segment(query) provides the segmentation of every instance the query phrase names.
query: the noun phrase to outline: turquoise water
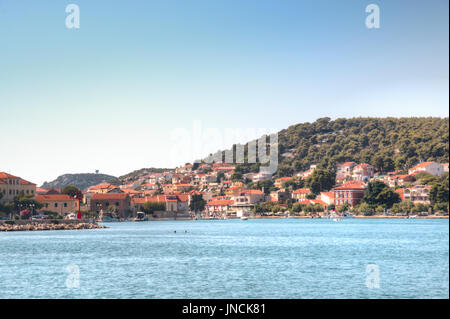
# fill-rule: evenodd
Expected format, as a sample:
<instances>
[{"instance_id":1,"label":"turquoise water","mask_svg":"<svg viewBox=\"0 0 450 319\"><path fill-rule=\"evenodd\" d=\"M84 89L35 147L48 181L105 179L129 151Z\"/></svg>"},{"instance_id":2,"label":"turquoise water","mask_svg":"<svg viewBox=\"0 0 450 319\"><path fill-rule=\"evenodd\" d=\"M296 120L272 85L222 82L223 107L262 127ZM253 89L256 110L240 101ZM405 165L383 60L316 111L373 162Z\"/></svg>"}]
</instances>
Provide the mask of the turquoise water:
<instances>
[{"instance_id":1,"label":"turquoise water","mask_svg":"<svg viewBox=\"0 0 450 319\"><path fill-rule=\"evenodd\" d=\"M340 222L314 219L264 219L266 220L169 221L131 222L107 224L108 229L88 230L0 233L0 298L449 298L449 220L372 220L348 219ZM376 272L366 274L366 267L371 264L378 269L378 284L367 286L368 278L375 278Z\"/></svg>"}]
</instances>

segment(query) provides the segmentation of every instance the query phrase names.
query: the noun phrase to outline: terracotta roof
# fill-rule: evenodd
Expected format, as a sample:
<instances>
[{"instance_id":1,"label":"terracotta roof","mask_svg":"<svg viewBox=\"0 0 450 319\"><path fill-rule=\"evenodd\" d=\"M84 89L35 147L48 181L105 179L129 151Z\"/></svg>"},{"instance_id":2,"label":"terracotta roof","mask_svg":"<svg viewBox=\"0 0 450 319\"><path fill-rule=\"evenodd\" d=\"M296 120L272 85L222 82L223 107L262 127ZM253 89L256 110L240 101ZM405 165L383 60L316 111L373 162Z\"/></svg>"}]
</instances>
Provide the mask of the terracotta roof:
<instances>
[{"instance_id":1,"label":"terracotta roof","mask_svg":"<svg viewBox=\"0 0 450 319\"><path fill-rule=\"evenodd\" d=\"M355 162L349 161L351 162L346 162L337 164L337 166L349 166L355 164Z\"/></svg>"},{"instance_id":2,"label":"terracotta roof","mask_svg":"<svg viewBox=\"0 0 450 319\"><path fill-rule=\"evenodd\" d=\"M306 194L310 193L310 189L306 188L301 188L296 190L292 193L297 194Z\"/></svg>"},{"instance_id":3,"label":"terracotta roof","mask_svg":"<svg viewBox=\"0 0 450 319\"><path fill-rule=\"evenodd\" d=\"M94 200L98 200L109 199L114 200L118 199L118 200L122 199L126 199L128 196L128 194L126 193L112 193L100 194L97 193L93 194L91 199Z\"/></svg>"},{"instance_id":4,"label":"terracotta roof","mask_svg":"<svg viewBox=\"0 0 450 319\"><path fill-rule=\"evenodd\" d=\"M358 189L362 190L366 188L365 187L363 183L353 182L350 182L346 183L337 187L335 187L335 190L343 190Z\"/></svg>"},{"instance_id":5,"label":"terracotta roof","mask_svg":"<svg viewBox=\"0 0 450 319\"><path fill-rule=\"evenodd\" d=\"M311 201L313 202L313 203L322 205L323 206L328 206L328 204L323 201L319 199L315 199Z\"/></svg>"},{"instance_id":6,"label":"terracotta roof","mask_svg":"<svg viewBox=\"0 0 450 319\"><path fill-rule=\"evenodd\" d=\"M159 202L167 202L165 201L174 202L187 202L189 199L189 195L187 194L169 194L167 195L158 195L150 197L146 197L146 201Z\"/></svg>"},{"instance_id":7,"label":"terracotta roof","mask_svg":"<svg viewBox=\"0 0 450 319\"><path fill-rule=\"evenodd\" d=\"M21 178L4 172L0 172L0 182L3 179L19 179L19 183L22 185L37 185L33 183L32 183ZM3 184L6 184L5 180L4 182L3 180Z\"/></svg>"},{"instance_id":8,"label":"terracotta roof","mask_svg":"<svg viewBox=\"0 0 450 319\"><path fill-rule=\"evenodd\" d=\"M38 202L55 201L76 201L76 199L64 194L57 194L55 195L38 195L37 194L36 199Z\"/></svg>"},{"instance_id":9,"label":"terracotta roof","mask_svg":"<svg viewBox=\"0 0 450 319\"><path fill-rule=\"evenodd\" d=\"M282 177L275 180L278 181L288 181L294 178L292 177Z\"/></svg>"},{"instance_id":10,"label":"terracotta roof","mask_svg":"<svg viewBox=\"0 0 450 319\"><path fill-rule=\"evenodd\" d=\"M114 188L118 187L116 185L108 184L100 184L96 185L89 187L89 190L103 189L107 188L106 189L110 188Z\"/></svg>"},{"instance_id":11,"label":"terracotta roof","mask_svg":"<svg viewBox=\"0 0 450 319\"><path fill-rule=\"evenodd\" d=\"M326 196L330 198L335 198L334 192L321 192L321 196L322 195Z\"/></svg>"},{"instance_id":12,"label":"terracotta roof","mask_svg":"<svg viewBox=\"0 0 450 319\"><path fill-rule=\"evenodd\" d=\"M260 195L261 195L264 193L260 190L249 189L251 190L246 190L241 193L247 194Z\"/></svg>"},{"instance_id":13,"label":"terracotta roof","mask_svg":"<svg viewBox=\"0 0 450 319\"><path fill-rule=\"evenodd\" d=\"M421 163L417 165L410 169L413 169L411 170L422 168L429 166L429 165L435 163L433 162L424 162L422 163Z\"/></svg>"}]
</instances>

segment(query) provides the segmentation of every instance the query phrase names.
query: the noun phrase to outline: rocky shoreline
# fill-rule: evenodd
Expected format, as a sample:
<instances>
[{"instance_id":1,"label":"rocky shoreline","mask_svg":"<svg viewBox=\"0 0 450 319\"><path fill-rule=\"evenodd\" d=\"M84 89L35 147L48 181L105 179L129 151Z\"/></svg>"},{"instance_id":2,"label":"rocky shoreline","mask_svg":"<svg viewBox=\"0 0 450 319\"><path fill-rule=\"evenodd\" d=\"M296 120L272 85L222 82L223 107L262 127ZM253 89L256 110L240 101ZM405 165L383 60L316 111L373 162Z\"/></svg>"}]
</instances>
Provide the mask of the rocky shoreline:
<instances>
[{"instance_id":1,"label":"rocky shoreline","mask_svg":"<svg viewBox=\"0 0 450 319\"><path fill-rule=\"evenodd\" d=\"M46 223L33 222L24 224L8 223L4 223L0 224L0 232L23 231L37 231L60 230L74 230L95 229L99 229L106 228L105 226L94 223L89 222L69 223Z\"/></svg>"}]
</instances>

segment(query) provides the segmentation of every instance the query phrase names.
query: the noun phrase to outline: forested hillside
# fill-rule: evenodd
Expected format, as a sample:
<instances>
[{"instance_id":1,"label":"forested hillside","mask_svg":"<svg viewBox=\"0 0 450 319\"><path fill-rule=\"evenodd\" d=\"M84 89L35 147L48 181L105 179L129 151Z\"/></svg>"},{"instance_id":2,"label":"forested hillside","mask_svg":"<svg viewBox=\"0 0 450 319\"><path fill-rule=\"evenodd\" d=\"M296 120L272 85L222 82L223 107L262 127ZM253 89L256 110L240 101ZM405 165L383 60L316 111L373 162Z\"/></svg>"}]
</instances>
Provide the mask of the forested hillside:
<instances>
[{"instance_id":1,"label":"forested hillside","mask_svg":"<svg viewBox=\"0 0 450 319\"><path fill-rule=\"evenodd\" d=\"M279 168L276 176L287 176L299 171L308 169L310 164L317 164L321 168L334 169L337 162L354 161L360 163L368 163L375 166L377 170L384 172L396 169L404 170L422 161L436 161L441 163L449 161L449 118L426 118L365 118L337 119L332 121L328 118L322 118L312 123L303 123L292 126L279 132ZM256 165L239 165L238 170L243 173L256 170Z\"/></svg>"}]
</instances>

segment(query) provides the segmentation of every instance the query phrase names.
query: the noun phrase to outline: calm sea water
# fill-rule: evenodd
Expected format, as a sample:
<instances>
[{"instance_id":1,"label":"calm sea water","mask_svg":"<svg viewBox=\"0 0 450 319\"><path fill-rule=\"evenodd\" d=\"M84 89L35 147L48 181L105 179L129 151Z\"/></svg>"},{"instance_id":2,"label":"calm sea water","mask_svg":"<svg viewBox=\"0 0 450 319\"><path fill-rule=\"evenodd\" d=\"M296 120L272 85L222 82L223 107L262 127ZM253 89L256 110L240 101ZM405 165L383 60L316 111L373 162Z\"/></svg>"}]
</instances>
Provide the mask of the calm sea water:
<instances>
[{"instance_id":1,"label":"calm sea water","mask_svg":"<svg viewBox=\"0 0 450 319\"><path fill-rule=\"evenodd\" d=\"M449 298L449 220L372 220L348 219L340 222L312 219L186 221L155 221L136 223L131 222L104 224L111 228L95 230L0 233L0 298ZM367 265L371 268L374 272L366 273ZM375 285L378 270L379 288Z\"/></svg>"}]
</instances>

